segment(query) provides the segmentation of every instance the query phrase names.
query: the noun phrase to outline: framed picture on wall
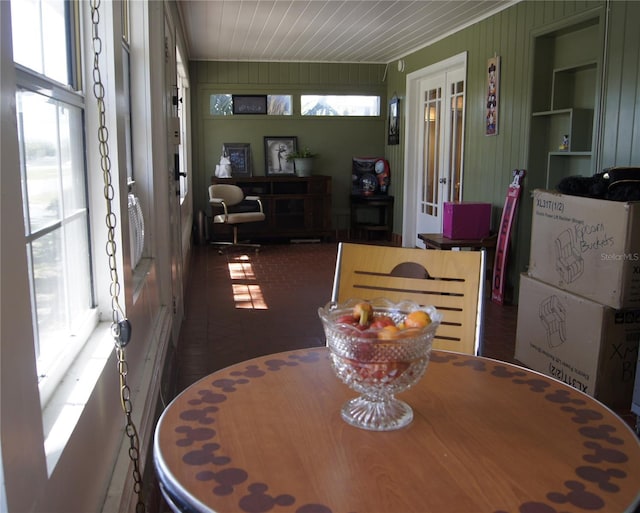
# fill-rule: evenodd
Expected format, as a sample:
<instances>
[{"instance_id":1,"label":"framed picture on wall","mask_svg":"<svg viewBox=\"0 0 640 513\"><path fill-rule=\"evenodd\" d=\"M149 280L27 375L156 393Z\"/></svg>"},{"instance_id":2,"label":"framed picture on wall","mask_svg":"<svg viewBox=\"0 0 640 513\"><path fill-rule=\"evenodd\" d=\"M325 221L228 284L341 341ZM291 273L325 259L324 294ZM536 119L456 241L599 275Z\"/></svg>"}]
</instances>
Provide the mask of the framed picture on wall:
<instances>
[{"instance_id":1,"label":"framed picture on wall","mask_svg":"<svg viewBox=\"0 0 640 513\"><path fill-rule=\"evenodd\" d=\"M252 176L250 143L223 143L223 151L228 157L230 161L232 169L232 177L248 177Z\"/></svg>"},{"instance_id":2,"label":"framed picture on wall","mask_svg":"<svg viewBox=\"0 0 640 513\"><path fill-rule=\"evenodd\" d=\"M267 176L276 175L295 175L294 162L287 160L288 155L297 151L297 136L264 136L265 162L265 172Z\"/></svg>"},{"instance_id":3,"label":"framed picture on wall","mask_svg":"<svg viewBox=\"0 0 640 513\"><path fill-rule=\"evenodd\" d=\"M399 144L400 128L400 107L399 103L400 101L397 97L393 97L389 103L388 124L388 145L395 145Z\"/></svg>"},{"instance_id":4,"label":"framed picture on wall","mask_svg":"<svg viewBox=\"0 0 640 513\"><path fill-rule=\"evenodd\" d=\"M267 115L267 95L232 95L232 99L233 115L242 115L246 114L251 115Z\"/></svg>"}]
</instances>

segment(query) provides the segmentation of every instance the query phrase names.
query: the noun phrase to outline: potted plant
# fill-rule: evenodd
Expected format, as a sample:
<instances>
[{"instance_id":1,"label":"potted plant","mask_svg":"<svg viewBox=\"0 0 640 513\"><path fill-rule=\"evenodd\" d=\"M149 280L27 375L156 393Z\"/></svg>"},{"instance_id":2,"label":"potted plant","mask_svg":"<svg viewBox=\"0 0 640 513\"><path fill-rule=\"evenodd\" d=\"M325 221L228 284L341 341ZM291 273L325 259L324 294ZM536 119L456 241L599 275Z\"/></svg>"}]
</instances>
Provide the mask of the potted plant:
<instances>
[{"instance_id":1,"label":"potted plant","mask_svg":"<svg viewBox=\"0 0 640 513\"><path fill-rule=\"evenodd\" d=\"M301 177L306 177L311 176L313 160L318 154L312 152L307 146L304 149L288 154L287 159L289 161L293 161L296 174Z\"/></svg>"}]
</instances>

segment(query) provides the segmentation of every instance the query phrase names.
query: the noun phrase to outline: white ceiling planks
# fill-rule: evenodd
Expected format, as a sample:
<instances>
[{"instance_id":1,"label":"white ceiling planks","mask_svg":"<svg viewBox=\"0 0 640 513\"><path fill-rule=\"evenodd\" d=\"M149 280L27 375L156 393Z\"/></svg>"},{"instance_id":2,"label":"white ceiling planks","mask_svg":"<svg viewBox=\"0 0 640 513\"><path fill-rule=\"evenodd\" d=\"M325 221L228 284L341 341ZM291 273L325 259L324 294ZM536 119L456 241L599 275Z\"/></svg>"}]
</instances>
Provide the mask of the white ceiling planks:
<instances>
[{"instance_id":1,"label":"white ceiling planks","mask_svg":"<svg viewBox=\"0 0 640 513\"><path fill-rule=\"evenodd\" d=\"M191 60L389 63L510 6L518 0L318 0L177 0L186 32Z\"/></svg>"}]
</instances>

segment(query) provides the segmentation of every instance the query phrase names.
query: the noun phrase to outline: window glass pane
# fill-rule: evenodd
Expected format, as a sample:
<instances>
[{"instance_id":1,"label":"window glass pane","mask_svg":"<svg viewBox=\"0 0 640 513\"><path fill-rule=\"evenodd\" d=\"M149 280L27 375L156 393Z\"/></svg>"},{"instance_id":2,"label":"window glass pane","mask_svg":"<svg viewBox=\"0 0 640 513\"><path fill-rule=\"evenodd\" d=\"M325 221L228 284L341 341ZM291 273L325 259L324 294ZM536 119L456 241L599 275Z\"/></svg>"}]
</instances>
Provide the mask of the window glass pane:
<instances>
[{"instance_id":1,"label":"window glass pane","mask_svg":"<svg viewBox=\"0 0 640 513\"><path fill-rule=\"evenodd\" d=\"M61 161L60 149L58 142L57 108L55 102L41 95L21 90L17 95L17 106L19 130L19 136L23 144L25 185L27 198L25 204L26 234L35 232L60 220L62 213L62 204L60 190L60 177L59 172Z\"/></svg>"},{"instance_id":2,"label":"window glass pane","mask_svg":"<svg viewBox=\"0 0 640 513\"><path fill-rule=\"evenodd\" d=\"M85 317L93 306L91 286L91 272L89 266L90 259L87 223L87 215L86 211L77 217L70 220L63 225L64 240L65 244L63 256L64 264L64 273L68 294L66 298L66 314L69 319L67 327L68 332L75 333L78 325L84 322Z\"/></svg>"},{"instance_id":3,"label":"window glass pane","mask_svg":"<svg viewBox=\"0 0 640 513\"><path fill-rule=\"evenodd\" d=\"M83 144L83 126L81 109L43 95L24 90L17 90L16 99L22 167L26 228L28 238L27 251L29 258L34 322L39 375L46 375L49 368L65 350L70 338L90 315L93 304L88 235L88 218L86 182Z\"/></svg>"},{"instance_id":4,"label":"window glass pane","mask_svg":"<svg viewBox=\"0 0 640 513\"><path fill-rule=\"evenodd\" d=\"M438 203L438 183L440 176L440 145L441 89L437 88L426 91L424 96L425 100L424 105L424 147L422 167L422 174L423 178L421 212L430 215L437 215Z\"/></svg>"},{"instance_id":5,"label":"window glass pane","mask_svg":"<svg viewBox=\"0 0 640 513\"><path fill-rule=\"evenodd\" d=\"M59 229L33 241L31 245L31 271L35 295L36 318L35 322L38 332L38 344L36 354L39 360L38 373L43 375L44 371L39 364L43 361L50 362L55 357L55 339L64 334L63 330L66 323L64 313L64 284L61 259L62 255L62 233Z\"/></svg>"},{"instance_id":6,"label":"window glass pane","mask_svg":"<svg viewBox=\"0 0 640 513\"><path fill-rule=\"evenodd\" d=\"M452 84L452 92L459 91L459 93L453 94L451 98L450 131L449 165L451 174L449 184L450 189L449 196L453 201L462 201L462 167L461 163L462 159L463 117L464 96L462 86L463 80Z\"/></svg>"},{"instance_id":7,"label":"window glass pane","mask_svg":"<svg viewBox=\"0 0 640 513\"><path fill-rule=\"evenodd\" d=\"M35 325L37 329L37 341L36 350L38 374L45 377L49 369L64 352L70 336L76 334L90 314L92 299L90 286L91 278L89 267L89 251L86 215L64 224L62 228L49 233L37 239L30 245L31 257L31 273L35 296Z\"/></svg>"},{"instance_id":8,"label":"window glass pane","mask_svg":"<svg viewBox=\"0 0 640 513\"><path fill-rule=\"evenodd\" d=\"M78 136L83 133L82 115L80 109L59 103L57 107L58 111L58 119L60 158L60 168L62 184L63 206L63 217L68 218L81 210L85 210L87 206L87 199L85 183L83 146L77 143Z\"/></svg>"},{"instance_id":9,"label":"window glass pane","mask_svg":"<svg viewBox=\"0 0 640 513\"><path fill-rule=\"evenodd\" d=\"M70 78L68 58L69 41L67 33L67 18L64 0L11 0L11 6L14 61L37 72L64 84L70 84Z\"/></svg>"},{"instance_id":10,"label":"window glass pane","mask_svg":"<svg viewBox=\"0 0 640 513\"><path fill-rule=\"evenodd\" d=\"M267 100L268 101L267 110L268 115L292 115L292 95L268 95Z\"/></svg>"},{"instance_id":11,"label":"window glass pane","mask_svg":"<svg viewBox=\"0 0 640 513\"><path fill-rule=\"evenodd\" d=\"M210 115L232 115L232 94L211 94L210 97Z\"/></svg>"},{"instance_id":12,"label":"window glass pane","mask_svg":"<svg viewBox=\"0 0 640 513\"><path fill-rule=\"evenodd\" d=\"M302 115L317 116L380 116L380 96L338 95L301 95L301 111Z\"/></svg>"},{"instance_id":13,"label":"window glass pane","mask_svg":"<svg viewBox=\"0 0 640 513\"><path fill-rule=\"evenodd\" d=\"M25 204L27 224L25 233L30 234L55 223L73 214L78 210L86 208L86 196L82 145L72 144L82 132L82 122L80 109L28 91L19 91L17 97L19 136L24 146L24 171L27 200Z\"/></svg>"}]
</instances>

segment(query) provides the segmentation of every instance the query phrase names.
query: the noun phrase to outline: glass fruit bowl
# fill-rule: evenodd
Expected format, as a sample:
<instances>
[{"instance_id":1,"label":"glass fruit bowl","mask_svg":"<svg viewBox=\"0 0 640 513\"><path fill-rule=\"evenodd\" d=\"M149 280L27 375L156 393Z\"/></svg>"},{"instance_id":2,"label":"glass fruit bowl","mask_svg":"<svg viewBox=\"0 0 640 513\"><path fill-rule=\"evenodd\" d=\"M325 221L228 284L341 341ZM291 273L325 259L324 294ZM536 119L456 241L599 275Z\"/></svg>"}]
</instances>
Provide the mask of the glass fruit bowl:
<instances>
[{"instance_id":1,"label":"glass fruit bowl","mask_svg":"<svg viewBox=\"0 0 640 513\"><path fill-rule=\"evenodd\" d=\"M434 335L442 317L434 307L419 305L411 300L395 303L382 298L372 300L352 299L340 304L331 301L318 310L324 329L334 371L343 382L362 395L346 402L341 409L342 418L351 425L369 430L384 431L398 429L410 423L414 416L410 406L403 401L396 399L394 395L414 385L424 375L429 359ZM364 314L368 319L362 326L357 318L364 304L371 304L372 312ZM409 321L426 319L428 324Z\"/></svg>"}]
</instances>

